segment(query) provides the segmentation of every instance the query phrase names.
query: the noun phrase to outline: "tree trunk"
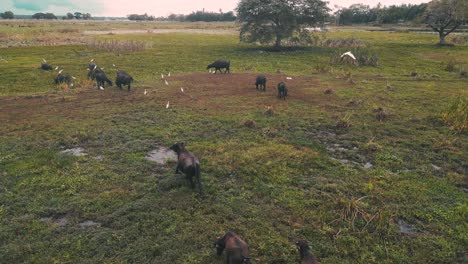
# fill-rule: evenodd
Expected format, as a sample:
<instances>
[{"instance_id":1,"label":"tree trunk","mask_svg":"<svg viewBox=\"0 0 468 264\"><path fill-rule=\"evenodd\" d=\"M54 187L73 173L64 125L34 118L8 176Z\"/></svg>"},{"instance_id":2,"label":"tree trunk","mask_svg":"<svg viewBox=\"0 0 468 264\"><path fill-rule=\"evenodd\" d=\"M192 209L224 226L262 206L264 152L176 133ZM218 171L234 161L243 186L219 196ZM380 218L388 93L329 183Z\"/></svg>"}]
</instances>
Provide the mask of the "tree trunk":
<instances>
[{"instance_id":1,"label":"tree trunk","mask_svg":"<svg viewBox=\"0 0 468 264\"><path fill-rule=\"evenodd\" d=\"M439 34L439 40L440 38L439 43L441 45L445 45L446 43L445 37L447 36L442 32L444 31L440 31Z\"/></svg>"},{"instance_id":2,"label":"tree trunk","mask_svg":"<svg viewBox=\"0 0 468 264\"><path fill-rule=\"evenodd\" d=\"M281 42L282 38L280 34L276 34L276 39L274 48L277 50L279 50L281 46Z\"/></svg>"}]
</instances>

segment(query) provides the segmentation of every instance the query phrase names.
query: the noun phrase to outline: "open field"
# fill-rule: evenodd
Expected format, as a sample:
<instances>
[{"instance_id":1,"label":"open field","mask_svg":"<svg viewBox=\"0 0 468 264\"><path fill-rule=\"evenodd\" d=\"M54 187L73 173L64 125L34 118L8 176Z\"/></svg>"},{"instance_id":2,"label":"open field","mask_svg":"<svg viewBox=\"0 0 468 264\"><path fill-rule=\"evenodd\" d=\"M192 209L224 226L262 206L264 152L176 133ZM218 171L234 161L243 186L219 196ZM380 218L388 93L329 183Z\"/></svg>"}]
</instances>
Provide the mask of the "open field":
<instances>
[{"instance_id":1,"label":"open field","mask_svg":"<svg viewBox=\"0 0 468 264\"><path fill-rule=\"evenodd\" d=\"M299 257L293 242L300 238L307 239L321 263L468 263L468 141L467 132L453 130L442 121L442 113L455 98L468 98L468 78L459 74L468 68L468 46L436 47L437 36L426 34L338 30L317 35L317 40L352 38L361 40L380 59L377 67L330 64L330 59L337 51L344 52L353 48L333 48L321 45L279 52L255 45L239 43L234 23L192 24L102 22L72 26L58 23L30 23L28 27L13 27L2 21L0 25L0 130L0 263L225 263L225 258L216 256L213 241L229 229L238 233L250 244L252 263L299 263ZM177 142L185 141L188 149L200 158L204 191L202 197L191 189L183 176L174 174L175 163L171 161L162 164L145 159L150 152ZM131 92L110 86L98 91L86 78L86 66L92 58L114 80L116 69L124 69L136 78ZM41 71L38 67L43 59L76 77L74 88L62 89L53 83L56 72ZM95 43L126 43L130 40L144 45L140 51L117 50L101 52ZM231 59L231 74L213 75L206 72L206 65L218 58ZM289 86L289 96L286 101L277 100L274 85L284 80ZM269 79L266 92L256 92L254 84L257 73L264 73ZM112 31L134 34L90 34L86 31ZM157 30L174 30L179 32L161 33ZM454 70L445 71L450 63ZM150 30L144 34L134 30ZM75 156L72 151L85 154Z\"/></svg>"}]
</instances>

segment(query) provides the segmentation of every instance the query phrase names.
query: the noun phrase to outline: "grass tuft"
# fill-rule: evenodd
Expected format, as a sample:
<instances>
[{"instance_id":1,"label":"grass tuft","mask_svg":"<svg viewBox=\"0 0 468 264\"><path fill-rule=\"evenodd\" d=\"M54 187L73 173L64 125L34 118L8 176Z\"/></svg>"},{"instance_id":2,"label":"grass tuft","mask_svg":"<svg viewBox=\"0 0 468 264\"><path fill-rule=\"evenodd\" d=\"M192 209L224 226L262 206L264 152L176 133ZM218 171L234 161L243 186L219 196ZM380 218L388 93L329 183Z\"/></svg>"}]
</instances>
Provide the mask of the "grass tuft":
<instances>
[{"instance_id":1,"label":"grass tuft","mask_svg":"<svg viewBox=\"0 0 468 264\"><path fill-rule=\"evenodd\" d=\"M457 97L452 99L450 103L446 107L443 111L441 115L443 122L453 129L460 132L465 132L468 128L468 99L462 96Z\"/></svg>"}]
</instances>

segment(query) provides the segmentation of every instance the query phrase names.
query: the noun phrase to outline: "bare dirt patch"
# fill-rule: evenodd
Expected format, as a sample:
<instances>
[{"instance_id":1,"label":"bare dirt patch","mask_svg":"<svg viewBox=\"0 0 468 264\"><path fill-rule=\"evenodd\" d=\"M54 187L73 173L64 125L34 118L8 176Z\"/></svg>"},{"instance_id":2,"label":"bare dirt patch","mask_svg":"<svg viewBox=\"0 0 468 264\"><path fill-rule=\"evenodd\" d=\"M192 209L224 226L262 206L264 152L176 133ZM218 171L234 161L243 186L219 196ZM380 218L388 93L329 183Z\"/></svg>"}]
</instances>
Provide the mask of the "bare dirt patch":
<instances>
[{"instance_id":1,"label":"bare dirt patch","mask_svg":"<svg viewBox=\"0 0 468 264\"><path fill-rule=\"evenodd\" d=\"M8 96L0 97L0 123L7 124L0 129L0 132L12 132L19 133L17 125L32 127L45 130L50 129L47 120L51 116L65 120L99 119L115 113L108 112L110 108L120 109L141 104L149 104L164 108L169 100L170 104L169 110L175 107L184 107L207 110L207 114L216 114L220 111L239 111L259 109L262 113L268 109L274 108L275 113L292 102L302 101L319 109L320 105L333 103L337 100L335 96L325 95L323 91L324 87L317 78L292 76L290 80L286 75L278 74L266 74L268 79L266 91L262 92L255 89L255 84L256 73L211 74L207 73L196 73L187 75L176 75L166 79L171 83L167 86L160 82L151 87L145 87L148 91L147 95L137 86L129 92L120 90L114 86L103 91L94 89L77 91L64 100L55 92L33 96ZM289 88L288 97L285 101L278 99L276 86L279 81L285 82Z\"/></svg>"}]
</instances>

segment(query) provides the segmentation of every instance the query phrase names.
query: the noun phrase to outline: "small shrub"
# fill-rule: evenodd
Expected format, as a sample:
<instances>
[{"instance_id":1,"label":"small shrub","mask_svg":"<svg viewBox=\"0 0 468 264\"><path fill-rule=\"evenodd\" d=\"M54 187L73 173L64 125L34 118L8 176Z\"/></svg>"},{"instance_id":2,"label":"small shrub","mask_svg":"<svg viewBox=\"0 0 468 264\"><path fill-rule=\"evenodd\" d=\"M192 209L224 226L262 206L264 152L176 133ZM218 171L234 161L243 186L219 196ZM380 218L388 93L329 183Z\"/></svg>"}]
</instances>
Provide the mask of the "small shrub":
<instances>
[{"instance_id":1,"label":"small shrub","mask_svg":"<svg viewBox=\"0 0 468 264\"><path fill-rule=\"evenodd\" d=\"M76 84L77 88L91 89L94 88L95 82L96 81L85 79L78 81L77 86Z\"/></svg>"},{"instance_id":2,"label":"small shrub","mask_svg":"<svg viewBox=\"0 0 468 264\"><path fill-rule=\"evenodd\" d=\"M454 72L456 69L456 64L455 60L451 59L452 60L448 61L446 67L445 66L445 71Z\"/></svg>"},{"instance_id":3,"label":"small shrub","mask_svg":"<svg viewBox=\"0 0 468 264\"><path fill-rule=\"evenodd\" d=\"M364 42L358 39L352 38L339 38L335 39L328 39L322 42L322 46L326 47L343 48L363 47L365 47L366 46Z\"/></svg>"},{"instance_id":4,"label":"small shrub","mask_svg":"<svg viewBox=\"0 0 468 264\"><path fill-rule=\"evenodd\" d=\"M142 51L146 49L148 45L144 42L140 41L132 41L134 40L126 41L109 40L105 40L103 41L96 41L89 43L88 42L88 47L92 49L101 50L99 51L116 52L124 52L122 51L131 52Z\"/></svg>"},{"instance_id":5,"label":"small shrub","mask_svg":"<svg viewBox=\"0 0 468 264\"><path fill-rule=\"evenodd\" d=\"M276 137L278 134L279 133L277 129L275 128L264 128L262 132L265 137Z\"/></svg>"},{"instance_id":6,"label":"small shrub","mask_svg":"<svg viewBox=\"0 0 468 264\"><path fill-rule=\"evenodd\" d=\"M363 145L363 149L368 153L374 153L382 149L382 146L375 142L374 143L374 138L373 138L368 141L368 142Z\"/></svg>"},{"instance_id":7,"label":"small shrub","mask_svg":"<svg viewBox=\"0 0 468 264\"><path fill-rule=\"evenodd\" d=\"M443 122L449 126L453 129L460 132L465 132L468 128L468 99L460 96L453 99L442 113L441 115Z\"/></svg>"},{"instance_id":8,"label":"small shrub","mask_svg":"<svg viewBox=\"0 0 468 264\"><path fill-rule=\"evenodd\" d=\"M452 35L449 40L450 42L458 44L467 44L468 42L468 35Z\"/></svg>"},{"instance_id":9,"label":"small shrub","mask_svg":"<svg viewBox=\"0 0 468 264\"><path fill-rule=\"evenodd\" d=\"M338 129L346 129L350 127L351 127L350 118L351 115L350 114L346 114L345 116L340 119L337 123L335 127Z\"/></svg>"},{"instance_id":10,"label":"small shrub","mask_svg":"<svg viewBox=\"0 0 468 264\"><path fill-rule=\"evenodd\" d=\"M315 68L315 73L327 73L331 71L331 68L325 65L316 65Z\"/></svg>"},{"instance_id":11,"label":"small shrub","mask_svg":"<svg viewBox=\"0 0 468 264\"><path fill-rule=\"evenodd\" d=\"M389 118L390 114L389 110L388 110L380 107L375 110L376 114L375 115L377 120L380 122L384 121Z\"/></svg>"},{"instance_id":12,"label":"small shrub","mask_svg":"<svg viewBox=\"0 0 468 264\"><path fill-rule=\"evenodd\" d=\"M268 106L267 109L263 114L266 116L270 117L275 115L274 111L272 107Z\"/></svg>"},{"instance_id":13,"label":"small shrub","mask_svg":"<svg viewBox=\"0 0 468 264\"><path fill-rule=\"evenodd\" d=\"M468 77L468 73L467 70L462 69L460 72L460 77L465 78L467 78Z\"/></svg>"},{"instance_id":14,"label":"small shrub","mask_svg":"<svg viewBox=\"0 0 468 264\"><path fill-rule=\"evenodd\" d=\"M324 93L327 94L333 94L333 90L331 88L327 88L329 89L326 89Z\"/></svg>"},{"instance_id":15,"label":"small shrub","mask_svg":"<svg viewBox=\"0 0 468 264\"><path fill-rule=\"evenodd\" d=\"M253 120L248 120L244 122L244 126L248 128L255 128L256 126L256 122Z\"/></svg>"}]
</instances>

